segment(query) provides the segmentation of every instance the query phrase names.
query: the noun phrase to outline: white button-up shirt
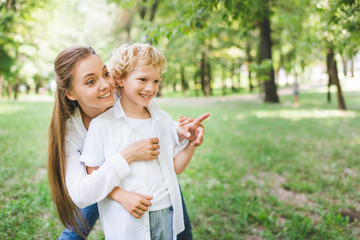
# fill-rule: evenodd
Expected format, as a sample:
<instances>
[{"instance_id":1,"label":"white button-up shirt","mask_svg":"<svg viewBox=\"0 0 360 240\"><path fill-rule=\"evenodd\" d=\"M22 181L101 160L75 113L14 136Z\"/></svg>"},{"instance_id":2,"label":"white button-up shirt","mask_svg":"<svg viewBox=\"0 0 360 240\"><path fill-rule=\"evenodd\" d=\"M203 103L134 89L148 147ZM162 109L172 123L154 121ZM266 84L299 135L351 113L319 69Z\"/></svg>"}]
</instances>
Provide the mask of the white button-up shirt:
<instances>
[{"instance_id":1,"label":"white button-up shirt","mask_svg":"<svg viewBox=\"0 0 360 240\"><path fill-rule=\"evenodd\" d=\"M67 129L65 141L66 160L65 177L67 189L72 200L79 208L84 208L103 199L119 184L120 180L126 177L130 174L130 168L126 161L120 154L116 154L102 165L98 170L94 171L88 176L84 163L80 162L80 156L82 152L87 131L83 124L79 109L77 108L75 112L67 121Z\"/></svg>"},{"instance_id":2,"label":"white button-up shirt","mask_svg":"<svg viewBox=\"0 0 360 240\"><path fill-rule=\"evenodd\" d=\"M84 149L80 160L89 166L99 166L111 159L123 148L141 139L140 135L135 127L128 121L119 99L114 106L114 107L92 120L85 142ZM159 137L160 151L158 159L161 169L163 175L170 194L170 199L174 209L173 220L173 238L176 239L176 235L184 230L183 212L180 193L177 178L174 169L174 156L187 145L188 141L184 141L179 143L177 134L175 130L177 126L168 114L156 106L156 104L150 103L148 109L152 118L152 131L155 137ZM150 239L150 232L149 213L147 212L139 219L134 217L120 204L108 198L106 198L98 203L102 227L104 231L106 239L132 239L137 240ZM119 182L119 186L129 191L147 194L146 185L143 180L144 174L142 174L145 169L142 167L144 163L139 161L130 165L131 172L128 177Z\"/></svg>"}]
</instances>

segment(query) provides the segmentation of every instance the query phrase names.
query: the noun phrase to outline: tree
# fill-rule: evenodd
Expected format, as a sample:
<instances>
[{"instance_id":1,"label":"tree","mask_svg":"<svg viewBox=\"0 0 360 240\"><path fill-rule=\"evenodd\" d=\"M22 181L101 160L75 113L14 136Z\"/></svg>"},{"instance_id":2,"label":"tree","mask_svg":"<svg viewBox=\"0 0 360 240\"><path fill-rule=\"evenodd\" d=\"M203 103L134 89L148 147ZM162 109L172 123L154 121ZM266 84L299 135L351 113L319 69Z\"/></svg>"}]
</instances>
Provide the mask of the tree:
<instances>
[{"instance_id":1,"label":"tree","mask_svg":"<svg viewBox=\"0 0 360 240\"><path fill-rule=\"evenodd\" d=\"M338 107L342 110L346 110L345 100L343 95L340 81L338 75L338 70L335 55L336 51L341 54L346 49L349 51L350 55L354 55L359 49L360 42L359 38L360 36L359 32L360 28L360 18L358 17L360 10L360 4L358 1L348 0L335 0L337 1L325 2L317 5L319 14L321 17L321 23L318 30L321 31L323 36L322 40L326 53L327 65L328 67L329 85L334 84L337 88ZM343 45L356 46L350 50ZM329 100L329 93L328 98Z\"/></svg>"},{"instance_id":2,"label":"tree","mask_svg":"<svg viewBox=\"0 0 360 240\"><path fill-rule=\"evenodd\" d=\"M8 0L0 2L0 20L1 24L0 31L0 58L1 62L0 67L0 85L3 86L5 80L7 86L9 97L14 89L14 97L17 98L21 80L20 74L25 63L29 58L29 53L34 46L33 42L34 36L30 33L35 22L32 15L32 12L39 8L43 7L44 1L38 1L32 0L28 1L20 0ZM2 90L1 86L0 90Z\"/></svg>"},{"instance_id":3,"label":"tree","mask_svg":"<svg viewBox=\"0 0 360 240\"><path fill-rule=\"evenodd\" d=\"M262 3L263 7L262 18L259 23L260 27L260 35L259 56L259 64L266 60L272 60L272 47L270 21L270 7L269 0L264 0ZM270 64L268 69L266 69L268 78L265 82L265 96L264 101L269 102L278 103L279 99L277 93L277 88L275 82L275 78L274 73L273 64Z\"/></svg>"}]
</instances>

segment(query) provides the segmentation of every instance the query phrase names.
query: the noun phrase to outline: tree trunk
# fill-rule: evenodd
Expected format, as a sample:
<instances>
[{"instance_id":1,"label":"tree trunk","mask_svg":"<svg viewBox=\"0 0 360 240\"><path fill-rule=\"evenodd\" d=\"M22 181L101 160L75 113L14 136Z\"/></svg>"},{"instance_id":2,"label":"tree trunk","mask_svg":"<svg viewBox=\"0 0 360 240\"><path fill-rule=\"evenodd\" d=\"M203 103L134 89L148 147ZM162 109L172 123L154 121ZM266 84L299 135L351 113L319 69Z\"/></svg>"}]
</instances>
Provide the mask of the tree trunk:
<instances>
[{"instance_id":1,"label":"tree trunk","mask_svg":"<svg viewBox=\"0 0 360 240\"><path fill-rule=\"evenodd\" d=\"M163 88L161 84L159 86L159 90L156 95L158 97L162 97L162 93L161 92L162 88Z\"/></svg>"},{"instance_id":2,"label":"tree trunk","mask_svg":"<svg viewBox=\"0 0 360 240\"><path fill-rule=\"evenodd\" d=\"M151 7L150 12L149 21L152 22L153 22L155 17L156 11L158 7L159 3L159 0L154 0L154 1ZM143 20L144 20L146 15L148 11L147 7L146 9L147 0L142 0L142 4L139 9L140 18ZM152 39L148 39L149 44L152 44ZM149 37L147 36L146 36L147 38Z\"/></svg>"},{"instance_id":3,"label":"tree trunk","mask_svg":"<svg viewBox=\"0 0 360 240\"><path fill-rule=\"evenodd\" d=\"M344 54L341 55L342 60L344 75L345 76L347 76L347 60L344 56Z\"/></svg>"},{"instance_id":4,"label":"tree trunk","mask_svg":"<svg viewBox=\"0 0 360 240\"><path fill-rule=\"evenodd\" d=\"M195 92L195 96L198 97L199 95L198 84L200 84L199 80L198 82L198 78L200 75L200 70L197 70L195 74L194 75L194 82Z\"/></svg>"},{"instance_id":5,"label":"tree trunk","mask_svg":"<svg viewBox=\"0 0 360 240\"><path fill-rule=\"evenodd\" d=\"M226 72L224 68L222 70L222 95L225 96L226 94L227 87L226 84Z\"/></svg>"},{"instance_id":6,"label":"tree trunk","mask_svg":"<svg viewBox=\"0 0 360 240\"><path fill-rule=\"evenodd\" d=\"M152 22L153 22L155 15L159 2L159 0L155 0L153 4L152 4L150 16L149 21Z\"/></svg>"},{"instance_id":7,"label":"tree trunk","mask_svg":"<svg viewBox=\"0 0 360 240\"><path fill-rule=\"evenodd\" d=\"M354 59L352 56L351 63L351 77L354 78Z\"/></svg>"},{"instance_id":8,"label":"tree trunk","mask_svg":"<svg viewBox=\"0 0 360 240\"><path fill-rule=\"evenodd\" d=\"M132 13L126 12L127 13L123 13L121 19L119 20L125 24L125 28L127 35L127 42L133 42L131 41L132 37L131 39L132 22Z\"/></svg>"},{"instance_id":9,"label":"tree trunk","mask_svg":"<svg viewBox=\"0 0 360 240\"><path fill-rule=\"evenodd\" d=\"M145 8L147 0L143 0L141 6L140 4L139 11L140 17L143 21L144 20L146 13L146 6Z\"/></svg>"},{"instance_id":10,"label":"tree trunk","mask_svg":"<svg viewBox=\"0 0 360 240\"><path fill-rule=\"evenodd\" d=\"M236 62L237 61L233 60L232 65L230 71L231 86L231 89L233 93L236 92L237 92L236 80L234 78L236 66Z\"/></svg>"},{"instance_id":11,"label":"tree trunk","mask_svg":"<svg viewBox=\"0 0 360 240\"><path fill-rule=\"evenodd\" d=\"M14 95L14 99L17 100L18 98L19 91L20 87L20 83L18 79L15 84Z\"/></svg>"},{"instance_id":12,"label":"tree trunk","mask_svg":"<svg viewBox=\"0 0 360 240\"><path fill-rule=\"evenodd\" d=\"M328 91L327 94L327 102L330 103L331 103L331 90L330 92L331 88L331 82L330 81L332 80L329 79L327 91Z\"/></svg>"},{"instance_id":13,"label":"tree trunk","mask_svg":"<svg viewBox=\"0 0 360 240\"><path fill-rule=\"evenodd\" d=\"M241 87L241 61L240 59L238 69L239 71L237 75L237 81L238 91L240 91Z\"/></svg>"},{"instance_id":14,"label":"tree trunk","mask_svg":"<svg viewBox=\"0 0 360 240\"><path fill-rule=\"evenodd\" d=\"M40 83L36 82L35 85L35 93L38 94L39 94L39 90L41 87Z\"/></svg>"},{"instance_id":15,"label":"tree trunk","mask_svg":"<svg viewBox=\"0 0 360 240\"><path fill-rule=\"evenodd\" d=\"M202 90L205 96L210 96L211 92L210 85L210 77L211 79L210 72L210 65L207 60L207 57L205 52L202 53L200 72Z\"/></svg>"},{"instance_id":16,"label":"tree trunk","mask_svg":"<svg viewBox=\"0 0 360 240\"><path fill-rule=\"evenodd\" d=\"M254 87L252 84L251 74L250 65L252 61L251 50L251 45L249 44L247 44L246 51L247 66L248 70L248 79L249 87L249 91L252 92Z\"/></svg>"},{"instance_id":17,"label":"tree trunk","mask_svg":"<svg viewBox=\"0 0 360 240\"><path fill-rule=\"evenodd\" d=\"M3 77L0 73L0 101L2 97L2 93L3 81Z\"/></svg>"},{"instance_id":18,"label":"tree trunk","mask_svg":"<svg viewBox=\"0 0 360 240\"><path fill-rule=\"evenodd\" d=\"M331 103L331 86L333 83L332 76L330 72L330 63L331 65L330 61L331 61L329 54L327 54L327 68L328 78L327 95L327 102L330 103Z\"/></svg>"},{"instance_id":19,"label":"tree trunk","mask_svg":"<svg viewBox=\"0 0 360 240\"><path fill-rule=\"evenodd\" d=\"M212 77L211 70L211 66L209 61L207 61L207 65L208 81L208 89L209 95L212 95L211 81Z\"/></svg>"},{"instance_id":20,"label":"tree trunk","mask_svg":"<svg viewBox=\"0 0 360 240\"><path fill-rule=\"evenodd\" d=\"M8 82L8 98L11 99L13 84L10 82Z\"/></svg>"},{"instance_id":21,"label":"tree trunk","mask_svg":"<svg viewBox=\"0 0 360 240\"><path fill-rule=\"evenodd\" d=\"M184 94L185 97L188 97L189 96L188 91L188 83L186 81L185 76L185 72L184 67L182 64L181 66L180 72L181 76L181 82L182 90Z\"/></svg>"},{"instance_id":22,"label":"tree trunk","mask_svg":"<svg viewBox=\"0 0 360 240\"><path fill-rule=\"evenodd\" d=\"M339 78L338 77L338 73L336 61L334 57L334 53L332 48L328 48L327 53L327 58L329 62L329 75L331 75L331 79L332 79L337 88L337 93L338 105L339 109L344 110L346 110L346 107L341 87Z\"/></svg>"},{"instance_id":23,"label":"tree trunk","mask_svg":"<svg viewBox=\"0 0 360 240\"><path fill-rule=\"evenodd\" d=\"M271 33L270 23L269 16L270 9L269 4L269 0L267 0L264 7L265 9L264 15L260 23L260 36L259 59L259 63L261 63L265 60L270 59L268 60L272 60L272 56L271 47L272 45L270 33ZM277 88L275 83L275 79L273 66L271 63L271 66L268 72L269 79L265 81L265 95L264 102L278 103L279 99L277 93Z\"/></svg>"}]
</instances>

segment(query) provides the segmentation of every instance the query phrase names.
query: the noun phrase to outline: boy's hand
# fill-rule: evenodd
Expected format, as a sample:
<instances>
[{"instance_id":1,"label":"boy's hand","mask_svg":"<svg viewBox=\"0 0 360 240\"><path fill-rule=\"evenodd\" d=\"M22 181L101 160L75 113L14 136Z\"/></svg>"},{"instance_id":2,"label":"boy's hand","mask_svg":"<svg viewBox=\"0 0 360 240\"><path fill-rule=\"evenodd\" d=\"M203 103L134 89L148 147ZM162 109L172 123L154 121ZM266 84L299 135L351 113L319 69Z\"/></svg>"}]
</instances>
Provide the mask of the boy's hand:
<instances>
[{"instance_id":1,"label":"boy's hand","mask_svg":"<svg viewBox=\"0 0 360 240\"><path fill-rule=\"evenodd\" d=\"M184 139L189 139L187 140L193 141L192 144L194 146L198 145L199 146L201 145L203 138L204 130L204 126L201 121L203 121L210 116L209 112L204 114L195 119L194 119L190 117L186 117L180 116L179 120L180 124L177 130L179 138L180 141Z\"/></svg>"},{"instance_id":2,"label":"boy's hand","mask_svg":"<svg viewBox=\"0 0 360 240\"><path fill-rule=\"evenodd\" d=\"M109 195L109 197L115 201L119 202L128 212L136 218L141 218L146 211L148 211L148 207L151 206L151 202L149 201L154 197L150 196L144 195L137 193L128 191L124 189L119 188L115 188Z\"/></svg>"}]
</instances>

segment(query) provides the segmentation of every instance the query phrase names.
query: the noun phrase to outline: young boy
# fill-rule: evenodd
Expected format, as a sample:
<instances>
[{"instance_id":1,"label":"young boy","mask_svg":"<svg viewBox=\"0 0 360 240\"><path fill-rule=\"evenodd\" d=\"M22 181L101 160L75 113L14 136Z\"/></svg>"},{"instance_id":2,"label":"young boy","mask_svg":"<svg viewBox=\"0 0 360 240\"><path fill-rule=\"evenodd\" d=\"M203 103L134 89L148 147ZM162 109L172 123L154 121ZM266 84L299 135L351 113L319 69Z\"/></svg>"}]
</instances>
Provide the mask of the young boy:
<instances>
[{"instance_id":1,"label":"young boy","mask_svg":"<svg viewBox=\"0 0 360 240\"><path fill-rule=\"evenodd\" d=\"M128 191L132 191L147 195L153 196L149 210L145 212L142 218L135 218L124 209L122 205L110 199L106 198L98 203L102 227L104 231L106 239L176 239L176 235L184 230L183 212L178 182L176 176L184 170L189 162L195 150L195 146L180 138L174 129L174 123L170 116L151 101L157 94L161 80L161 74L165 68L165 58L158 50L147 44L133 44L131 45L123 45L114 52L111 61L111 73L120 89L120 98L113 107L92 121L86 139L81 159L88 167L96 167L102 165L103 161L118 153L119 150L138 140L154 137L159 138L160 152L157 159L152 161L135 162L130 165L131 172L129 176L119 183L119 187ZM182 154L177 155L183 149Z\"/></svg>"}]
</instances>

